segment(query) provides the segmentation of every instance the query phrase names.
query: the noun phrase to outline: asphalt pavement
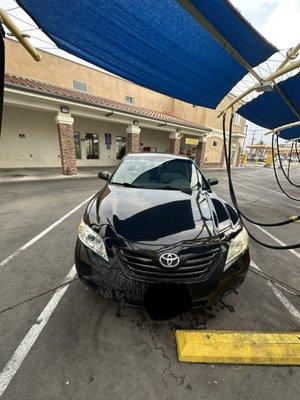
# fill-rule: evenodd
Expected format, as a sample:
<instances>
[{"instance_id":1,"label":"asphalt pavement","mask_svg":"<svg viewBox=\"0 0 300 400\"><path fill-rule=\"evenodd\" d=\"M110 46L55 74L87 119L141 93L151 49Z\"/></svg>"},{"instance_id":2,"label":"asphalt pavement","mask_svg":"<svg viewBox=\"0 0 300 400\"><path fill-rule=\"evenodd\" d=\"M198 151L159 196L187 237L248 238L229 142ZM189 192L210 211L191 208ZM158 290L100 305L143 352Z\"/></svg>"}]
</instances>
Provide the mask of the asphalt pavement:
<instances>
[{"instance_id":1,"label":"asphalt pavement","mask_svg":"<svg viewBox=\"0 0 300 400\"><path fill-rule=\"evenodd\" d=\"M0 398L4 400L104 399L169 400L173 399L218 400L252 399L269 400L297 400L300 396L300 369L295 367L288 367L191 364L178 362L174 334L176 328L197 329L247 330L274 332L299 331L300 321L300 251L276 251L267 249L251 241L252 266L245 282L239 289L211 308L192 311L169 321L153 322L143 310L125 307L100 297L77 280L74 271L74 249L77 227L81 219L87 199L105 183L95 177L86 179L4 183L0 184L0 220L1 230L0 253ZM253 219L267 222L282 220L299 213L299 203L288 199L278 192L271 170L258 167L234 169L233 176L240 205ZM277 228L249 228L260 240L273 244L299 242L299 223ZM225 170L204 173L220 179L215 191L229 201L228 186ZM297 197L297 189L288 187L290 193ZM294 176L300 181L299 171L293 171ZM65 281L70 283L57 289Z\"/></svg>"}]
</instances>

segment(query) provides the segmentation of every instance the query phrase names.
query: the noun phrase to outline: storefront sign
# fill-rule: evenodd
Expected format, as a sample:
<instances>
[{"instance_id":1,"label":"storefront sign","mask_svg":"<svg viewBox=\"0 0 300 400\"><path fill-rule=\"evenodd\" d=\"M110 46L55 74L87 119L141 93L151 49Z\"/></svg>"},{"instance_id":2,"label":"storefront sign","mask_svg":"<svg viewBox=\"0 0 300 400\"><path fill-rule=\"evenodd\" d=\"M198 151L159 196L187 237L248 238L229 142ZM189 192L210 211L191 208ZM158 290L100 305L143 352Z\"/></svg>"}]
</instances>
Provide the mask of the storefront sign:
<instances>
[{"instance_id":1,"label":"storefront sign","mask_svg":"<svg viewBox=\"0 0 300 400\"><path fill-rule=\"evenodd\" d=\"M199 141L198 139L190 138L186 138L185 141L186 144L194 146L197 146Z\"/></svg>"}]
</instances>

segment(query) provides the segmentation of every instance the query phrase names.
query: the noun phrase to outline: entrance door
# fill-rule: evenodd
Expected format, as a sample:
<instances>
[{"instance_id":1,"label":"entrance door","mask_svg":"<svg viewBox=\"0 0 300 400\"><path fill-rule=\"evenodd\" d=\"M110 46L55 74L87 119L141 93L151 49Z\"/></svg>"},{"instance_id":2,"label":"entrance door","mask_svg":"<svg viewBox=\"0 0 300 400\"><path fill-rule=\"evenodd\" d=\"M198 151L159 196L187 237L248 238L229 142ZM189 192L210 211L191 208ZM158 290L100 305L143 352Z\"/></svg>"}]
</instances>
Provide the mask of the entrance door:
<instances>
[{"instance_id":1,"label":"entrance door","mask_svg":"<svg viewBox=\"0 0 300 400\"><path fill-rule=\"evenodd\" d=\"M119 160L121 160L124 156L126 153L126 137L116 137L116 158Z\"/></svg>"},{"instance_id":2,"label":"entrance door","mask_svg":"<svg viewBox=\"0 0 300 400\"><path fill-rule=\"evenodd\" d=\"M86 148L86 158L89 159L99 159L99 139L98 134L87 133L85 134Z\"/></svg>"},{"instance_id":3,"label":"entrance door","mask_svg":"<svg viewBox=\"0 0 300 400\"><path fill-rule=\"evenodd\" d=\"M186 137L185 139L184 137L184 141L182 144L180 149L180 153L185 155L189 157L193 160L195 159L198 142L198 139Z\"/></svg>"}]
</instances>

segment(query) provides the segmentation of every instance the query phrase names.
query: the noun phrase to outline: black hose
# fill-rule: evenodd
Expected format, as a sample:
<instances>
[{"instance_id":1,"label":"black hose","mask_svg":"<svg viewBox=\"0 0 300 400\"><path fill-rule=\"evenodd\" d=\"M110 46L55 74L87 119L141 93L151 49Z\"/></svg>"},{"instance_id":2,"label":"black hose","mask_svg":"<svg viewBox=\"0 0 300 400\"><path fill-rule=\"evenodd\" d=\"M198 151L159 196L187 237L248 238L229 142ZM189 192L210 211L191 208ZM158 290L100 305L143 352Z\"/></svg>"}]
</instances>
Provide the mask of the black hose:
<instances>
[{"instance_id":1,"label":"black hose","mask_svg":"<svg viewBox=\"0 0 300 400\"><path fill-rule=\"evenodd\" d=\"M296 197L291 196L285 191L280 183L277 172L275 164L275 160L274 145L274 136L277 134L273 134L272 137L272 158L273 168L275 176L275 177L277 184L283 193L289 198L296 201L300 201L300 199L294 198ZM277 140L278 142L278 138L277 136ZM279 159L280 161L280 157L279 155ZM281 165L282 167L282 164Z\"/></svg>"},{"instance_id":2,"label":"black hose","mask_svg":"<svg viewBox=\"0 0 300 400\"><path fill-rule=\"evenodd\" d=\"M251 219L240 210L239 211L239 212L243 218L247 220L249 222L255 225L269 227L281 226L286 225L292 223L296 220L300 219L300 216L294 217L296 218L273 223L268 223L258 222ZM226 162L228 176L229 182L229 187L234 199L233 201L236 208L237 208L237 201L233 187L231 176L230 168L228 169L227 163ZM228 154L229 160L229 165L230 167L231 150L231 135L229 135L229 151L227 151L226 138L226 133L225 135L224 144L224 148L225 158L226 160L226 154ZM225 123L226 115L223 119L223 132L227 131L226 130L225 127ZM233 118L232 115L230 121L230 126L232 126L232 122Z\"/></svg>"},{"instance_id":3,"label":"black hose","mask_svg":"<svg viewBox=\"0 0 300 400\"><path fill-rule=\"evenodd\" d=\"M229 185L229 190L232 201L241 220L244 226L243 217L250 222L249 219L245 218L239 209L234 190L231 177L231 164L230 166L231 148L232 127L233 119L233 115L232 113L230 120L229 137L229 141L228 145L230 150L227 153L226 135L226 127L225 125L226 115L223 116L223 131L224 149L225 159L228 177ZM280 246L276 246L265 243L259 240L249 232L250 231L246 228L250 237L256 242L263 246L271 249L280 250L288 250L298 248L300 247L300 243L291 245ZM294 221L289 220L288 224ZM253 224L258 225L257 222ZM299 216L296 218L299 219ZM270 226L274 226L273 224Z\"/></svg>"},{"instance_id":4,"label":"black hose","mask_svg":"<svg viewBox=\"0 0 300 400\"><path fill-rule=\"evenodd\" d=\"M298 162L300 162L300 158L298 150L298 144L299 140L296 140L295 148L297 159L298 157Z\"/></svg>"},{"instance_id":5,"label":"black hose","mask_svg":"<svg viewBox=\"0 0 300 400\"><path fill-rule=\"evenodd\" d=\"M280 153L279 144L279 140L278 135L276 135L277 137L276 141L277 151L278 156L281 170L282 170L283 174L289 183L294 186L298 188L300 188L300 185L294 183L290 180L289 175L290 165L291 161L291 157L294 144L294 142L293 141L289 157L288 173L287 175L283 167Z\"/></svg>"}]
</instances>

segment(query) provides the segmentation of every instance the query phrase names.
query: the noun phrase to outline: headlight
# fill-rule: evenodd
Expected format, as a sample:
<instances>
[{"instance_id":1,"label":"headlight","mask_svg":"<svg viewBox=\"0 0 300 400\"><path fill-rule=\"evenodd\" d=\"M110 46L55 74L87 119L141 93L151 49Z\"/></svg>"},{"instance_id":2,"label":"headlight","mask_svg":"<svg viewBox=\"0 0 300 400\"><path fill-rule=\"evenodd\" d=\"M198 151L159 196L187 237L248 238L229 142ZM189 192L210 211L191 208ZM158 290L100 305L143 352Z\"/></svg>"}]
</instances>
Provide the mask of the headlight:
<instances>
[{"instance_id":1,"label":"headlight","mask_svg":"<svg viewBox=\"0 0 300 400\"><path fill-rule=\"evenodd\" d=\"M245 228L243 227L242 231L234 238L231 240L225 266L224 271L234 262L237 257L247 249L249 242L249 237L247 232Z\"/></svg>"},{"instance_id":2,"label":"headlight","mask_svg":"<svg viewBox=\"0 0 300 400\"><path fill-rule=\"evenodd\" d=\"M79 226L78 232L78 236L81 241L88 247L107 261L108 261L108 259L104 243L102 238L93 230L86 224L82 220Z\"/></svg>"}]
</instances>

